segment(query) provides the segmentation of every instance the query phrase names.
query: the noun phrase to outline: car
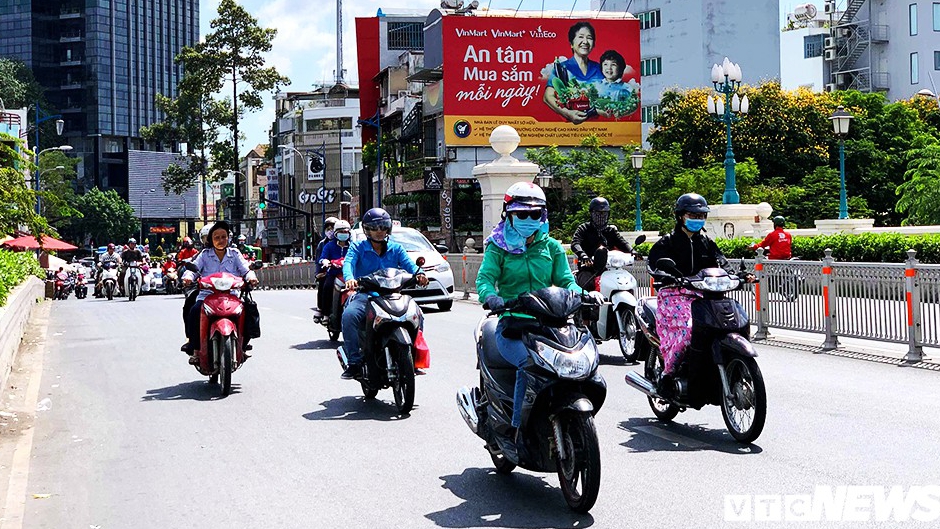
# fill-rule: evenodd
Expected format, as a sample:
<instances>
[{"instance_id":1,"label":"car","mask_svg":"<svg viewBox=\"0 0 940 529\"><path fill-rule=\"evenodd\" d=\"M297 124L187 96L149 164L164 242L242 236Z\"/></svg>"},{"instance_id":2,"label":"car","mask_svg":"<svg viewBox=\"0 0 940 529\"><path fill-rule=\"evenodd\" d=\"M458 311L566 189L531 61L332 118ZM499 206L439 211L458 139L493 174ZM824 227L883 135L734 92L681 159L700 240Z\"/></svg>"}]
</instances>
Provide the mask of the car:
<instances>
[{"instance_id":1,"label":"car","mask_svg":"<svg viewBox=\"0 0 940 529\"><path fill-rule=\"evenodd\" d=\"M452 308L455 282L454 275L450 265L435 246L419 231L412 228L394 226L390 236L391 240L401 245L412 259L416 261L420 257L424 257L425 261L422 267L430 283L425 287L415 286L405 290L404 293L412 297L419 305L436 304L441 311L448 311ZM354 241L364 240L365 236L360 227L352 230L352 237Z\"/></svg>"}]
</instances>

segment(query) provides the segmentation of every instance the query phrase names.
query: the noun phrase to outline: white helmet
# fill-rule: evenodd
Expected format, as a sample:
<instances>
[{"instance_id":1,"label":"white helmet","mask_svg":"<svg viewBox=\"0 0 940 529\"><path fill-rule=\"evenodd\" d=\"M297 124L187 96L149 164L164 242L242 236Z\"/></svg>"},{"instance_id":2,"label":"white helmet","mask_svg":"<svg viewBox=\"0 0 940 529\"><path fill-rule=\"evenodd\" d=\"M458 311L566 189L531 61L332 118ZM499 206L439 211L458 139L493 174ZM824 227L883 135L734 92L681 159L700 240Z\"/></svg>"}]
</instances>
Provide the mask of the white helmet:
<instances>
[{"instance_id":1,"label":"white helmet","mask_svg":"<svg viewBox=\"0 0 940 529\"><path fill-rule=\"evenodd\" d=\"M546 197L542 189L533 183L529 182L518 182L509 187L504 196L504 211L525 210L542 209L546 207Z\"/></svg>"},{"instance_id":2,"label":"white helmet","mask_svg":"<svg viewBox=\"0 0 940 529\"><path fill-rule=\"evenodd\" d=\"M201 228L199 237L201 241L204 246L209 246L208 238L208 234L213 224L207 224Z\"/></svg>"},{"instance_id":3,"label":"white helmet","mask_svg":"<svg viewBox=\"0 0 940 529\"><path fill-rule=\"evenodd\" d=\"M351 228L350 224L348 221L344 220L337 220L334 225L334 231L346 230L350 230Z\"/></svg>"},{"instance_id":4,"label":"white helmet","mask_svg":"<svg viewBox=\"0 0 940 529\"><path fill-rule=\"evenodd\" d=\"M332 225L335 226L335 225L339 220L338 218L331 216L327 217L324 221L324 226L328 226Z\"/></svg>"}]
</instances>

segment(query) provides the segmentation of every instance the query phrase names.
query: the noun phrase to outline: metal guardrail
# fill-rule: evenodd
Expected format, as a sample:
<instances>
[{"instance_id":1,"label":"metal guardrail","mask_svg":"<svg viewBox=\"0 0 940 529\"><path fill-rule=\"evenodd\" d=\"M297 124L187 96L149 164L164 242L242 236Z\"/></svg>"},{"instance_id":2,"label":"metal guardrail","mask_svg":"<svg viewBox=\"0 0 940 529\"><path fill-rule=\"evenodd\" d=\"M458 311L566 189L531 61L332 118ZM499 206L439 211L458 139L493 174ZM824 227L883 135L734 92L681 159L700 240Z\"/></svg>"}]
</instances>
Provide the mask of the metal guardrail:
<instances>
[{"instance_id":1,"label":"metal guardrail","mask_svg":"<svg viewBox=\"0 0 940 529\"><path fill-rule=\"evenodd\" d=\"M771 328L824 334L823 348L829 350L839 346L839 337L846 337L909 344L905 361L914 362L923 360L923 346L940 347L940 265L919 264L912 249L904 263L866 263L838 262L831 257L831 250L826 250L823 261L778 261L765 259L759 249L757 259L744 259L745 267L756 274L758 282L731 294L746 310L756 328L755 340L766 339ZM257 272L262 284L269 288L312 288L314 284L313 262L299 263L267 267ZM475 282L483 258L483 254L446 254L455 274L455 290L463 293L463 300L476 292ZM655 295L645 261L637 261L628 269L638 280L638 296ZM568 264L575 270L576 264L573 255Z\"/></svg>"}]
</instances>

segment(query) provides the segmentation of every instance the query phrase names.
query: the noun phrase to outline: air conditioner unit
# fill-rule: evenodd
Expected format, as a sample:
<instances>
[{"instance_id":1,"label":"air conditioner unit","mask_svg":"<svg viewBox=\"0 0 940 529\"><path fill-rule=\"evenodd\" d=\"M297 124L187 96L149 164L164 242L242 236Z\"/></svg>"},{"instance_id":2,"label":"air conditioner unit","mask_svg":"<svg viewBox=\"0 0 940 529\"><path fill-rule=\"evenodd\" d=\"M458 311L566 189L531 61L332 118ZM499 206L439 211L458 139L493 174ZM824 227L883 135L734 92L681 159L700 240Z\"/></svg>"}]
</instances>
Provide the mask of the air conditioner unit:
<instances>
[{"instance_id":1,"label":"air conditioner unit","mask_svg":"<svg viewBox=\"0 0 940 529\"><path fill-rule=\"evenodd\" d=\"M834 49L835 47L835 39L831 37L826 37L824 40L824 48L827 49Z\"/></svg>"},{"instance_id":2,"label":"air conditioner unit","mask_svg":"<svg viewBox=\"0 0 940 529\"><path fill-rule=\"evenodd\" d=\"M836 10L836 4L827 2L824 6L824 13L827 14L834 14Z\"/></svg>"},{"instance_id":3,"label":"air conditioner unit","mask_svg":"<svg viewBox=\"0 0 940 529\"><path fill-rule=\"evenodd\" d=\"M824 60L829 61L833 61L836 57L836 53L834 49L826 49L824 52Z\"/></svg>"},{"instance_id":4,"label":"air conditioner unit","mask_svg":"<svg viewBox=\"0 0 940 529\"><path fill-rule=\"evenodd\" d=\"M837 86L836 83L829 83L825 85L825 91L828 92L833 92L837 90Z\"/></svg>"}]
</instances>

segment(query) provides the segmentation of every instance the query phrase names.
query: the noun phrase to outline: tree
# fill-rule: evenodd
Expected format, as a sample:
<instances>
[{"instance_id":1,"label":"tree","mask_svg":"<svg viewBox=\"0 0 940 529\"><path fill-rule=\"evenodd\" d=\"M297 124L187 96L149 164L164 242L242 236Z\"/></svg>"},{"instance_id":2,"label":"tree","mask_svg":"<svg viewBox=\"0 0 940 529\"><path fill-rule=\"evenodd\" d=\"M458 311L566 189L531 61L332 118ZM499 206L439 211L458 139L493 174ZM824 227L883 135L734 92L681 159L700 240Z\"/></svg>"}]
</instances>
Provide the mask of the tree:
<instances>
[{"instance_id":1,"label":"tree","mask_svg":"<svg viewBox=\"0 0 940 529\"><path fill-rule=\"evenodd\" d=\"M905 225L923 225L940 224L940 210L937 206L940 201L940 142L934 137L927 134L920 134L914 140L914 148L907 153L907 169L904 174L905 182L898 186L896 193L900 198L897 203L897 212L907 215L903 221Z\"/></svg>"},{"instance_id":2,"label":"tree","mask_svg":"<svg viewBox=\"0 0 940 529\"><path fill-rule=\"evenodd\" d=\"M23 142L6 134L0 133L0 205L0 234L9 234L25 226L33 234L37 236L44 234L56 235L55 230L51 228L45 218L35 212L37 196L45 196L41 193L37 193L28 186L25 177L25 171L33 169L30 151L23 149Z\"/></svg>"},{"instance_id":3,"label":"tree","mask_svg":"<svg viewBox=\"0 0 940 529\"><path fill-rule=\"evenodd\" d=\"M45 197L41 202L40 212L51 225L67 232L68 219L80 213L73 208L76 198L75 184L77 175L76 169L80 159L68 157L61 151L54 150L43 153L39 161L39 169L40 187Z\"/></svg>"},{"instance_id":4,"label":"tree","mask_svg":"<svg viewBox=\"0 0 940 529\"><path fill-rule=\"evenodd\" d=\"M133 208L113 190L103 192L97 187L77 198L75 207L83 215L73 223L73 229L79 234L81 239L89 237L99 245L111 241L122 241L135 235L140 228L139 222L135 216Z\"/></svg>"}]
</instances>

